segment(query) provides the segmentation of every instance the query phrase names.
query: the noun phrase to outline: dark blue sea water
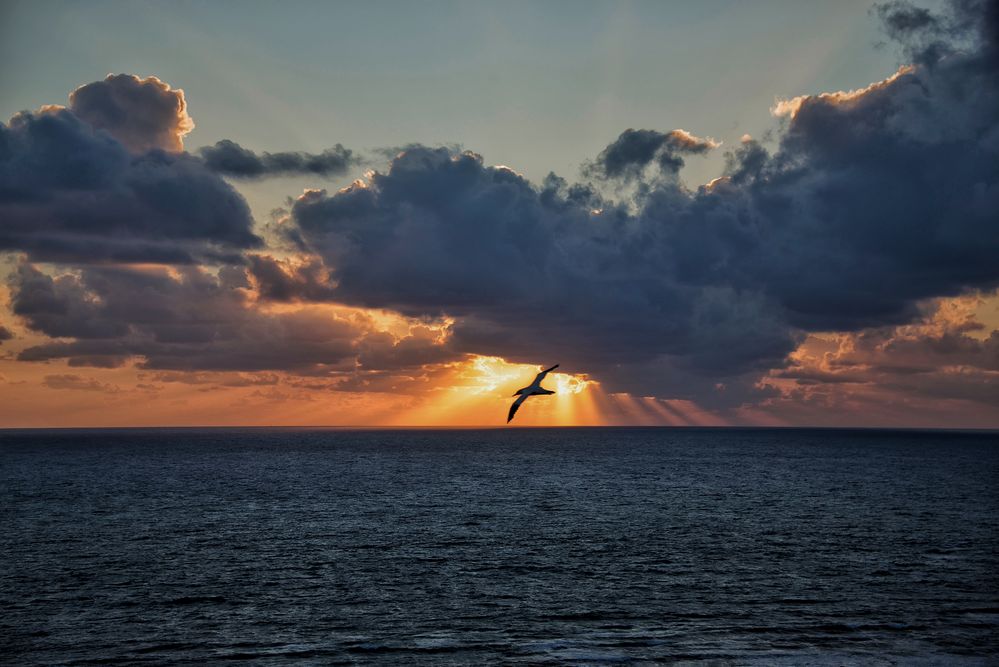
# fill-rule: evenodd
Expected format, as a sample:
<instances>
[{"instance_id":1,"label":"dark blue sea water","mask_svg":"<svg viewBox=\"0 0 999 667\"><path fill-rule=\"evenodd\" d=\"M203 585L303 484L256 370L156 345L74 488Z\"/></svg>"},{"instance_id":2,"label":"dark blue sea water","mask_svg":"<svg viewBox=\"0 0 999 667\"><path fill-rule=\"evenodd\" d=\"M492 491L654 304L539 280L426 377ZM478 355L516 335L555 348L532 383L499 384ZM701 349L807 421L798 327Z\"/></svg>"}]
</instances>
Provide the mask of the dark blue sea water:
<instances>
[{"instance_id":1,"label":"dark blue sea water","mask_svg":"<svg viewBox=\"0 0 999 667\"><path fill-rule=\"evenodd\" d=\"M669 662L724 664L998 664L999 651L999 434L787 430L520 429L475 431L195 430L0 432L0 643L4 660L16 664L79 664L102 661L164 664L252 658L262 664L477 664L488 663L563 664Z\"/></svg>"}]
</instances>

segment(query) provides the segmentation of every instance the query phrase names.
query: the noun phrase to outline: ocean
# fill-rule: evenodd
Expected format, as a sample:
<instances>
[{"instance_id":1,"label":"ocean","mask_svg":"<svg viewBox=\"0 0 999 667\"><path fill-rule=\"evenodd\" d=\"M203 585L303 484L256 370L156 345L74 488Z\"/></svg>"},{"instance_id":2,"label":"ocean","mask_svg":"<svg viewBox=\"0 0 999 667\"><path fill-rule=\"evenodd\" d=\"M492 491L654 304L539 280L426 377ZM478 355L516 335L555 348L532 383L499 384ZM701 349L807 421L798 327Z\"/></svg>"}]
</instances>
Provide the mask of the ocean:
<instances>
[{"instance_id":1,"label":"ocean","mask_svg":"<svg viewBox=\"0 0 999 667\"><path fill-rule=\"evenodd\" d=\"M769 429L580 428L465 430L200 429L0 431L0 661L12 664L201 664L251 658L257 664L819 664L999 664L999 433Z\"/></svg>"}]
</instances>

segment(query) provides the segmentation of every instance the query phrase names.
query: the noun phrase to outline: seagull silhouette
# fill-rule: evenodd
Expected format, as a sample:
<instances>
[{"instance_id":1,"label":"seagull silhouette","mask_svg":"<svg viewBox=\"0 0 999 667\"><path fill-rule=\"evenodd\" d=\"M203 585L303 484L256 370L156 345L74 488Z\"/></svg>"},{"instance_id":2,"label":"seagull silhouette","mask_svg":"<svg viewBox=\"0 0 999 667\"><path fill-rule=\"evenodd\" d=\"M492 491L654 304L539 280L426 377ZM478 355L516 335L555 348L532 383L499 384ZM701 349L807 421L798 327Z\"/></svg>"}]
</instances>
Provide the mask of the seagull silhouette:
<instances>
[{"instance_id":1,"label":"seagull silhouette","mask_svg":"<svg viewBox=\"0 0 999 667\"><path fill-rule=\"evenodd\" d=\"M527 398L533 395L548 395L556 393L541 387L541 383L548 373L559 367L559 363L539 373L530 385L515 392L514 396L520 395L511 406L509 411L507 423L511 421L521 405Z\"/></svg>"}]
</instances>

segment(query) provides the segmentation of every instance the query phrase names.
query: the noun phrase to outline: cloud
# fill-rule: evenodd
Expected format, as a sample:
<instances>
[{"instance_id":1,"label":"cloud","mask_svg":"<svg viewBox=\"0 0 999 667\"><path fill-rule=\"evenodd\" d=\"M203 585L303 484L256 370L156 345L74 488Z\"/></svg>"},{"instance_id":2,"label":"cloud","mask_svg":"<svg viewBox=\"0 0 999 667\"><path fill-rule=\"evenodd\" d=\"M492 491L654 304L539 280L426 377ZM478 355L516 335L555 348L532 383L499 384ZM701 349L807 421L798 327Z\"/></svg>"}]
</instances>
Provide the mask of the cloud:
<instances>
[{"instance_id":1,"label":"cloud","mask_svg":"<svg viewBox=\"0 0 999 667\"><path fill-rule=\"evenodd\" d=\"M447 338L450 332L424 326L411 327L409 334L403 337L393 336L387 332L376 332L363 337L358 347L358 361L361 368L381 371L394 371L419 368L430 365L451 362L460 357L451 347Z\"/></svg>"},{"instance_id":2,"label":"cloud","mask_svg":"<svg viewBox=\"0 0 999 667\"><path fill-rule=\"evenodd\" d=\"M979 59L986 65L992 67L999 65L999 6L992 0L951 0L943 5L936 11L931 11L902 0L893 0L875 6L875 12L880 19L886 34L901 46L907 59L918 64L932 64L962 51L975 50Z\"/></svg>"},{"instance_id":3,"label":"cloud","mask_svg":"<svg viewBox=\"0 0 999 667\"><path fill-rule=\"evenodd\" d=\"M225 175L238 178L259 178L271 176L312 175L327 177L343 175L351 168L360 164L360 160L348 149L339 144L318 154L299 152L256 153L230 140L221 140L213 146L200 148L199 153L209 170Z\"/></svg>"},{"instance_id":4,"label":"cloud","mask_svg":"<svg viewBox=\"0 0 999 667\"><path fill-rule=\"evenodd\" d=\"M189 263L201 260L237 262L241 250L259 246L263 241L252 232L253 221L245 200L221 178L207 170L201 161L184 153L170 153L157 149L137 155L106 133L98 130L67 109L50 109L36 114L24 112L14 116L8 124L0 124L0 251L23 251L36 260L68 263L133 262Z\"/></svg>"},{"instance_id":5,"label":"cloud","mask_svg":"<svg viewBox=\"0 0 999 667\"><path fill-rule=\"evenodd\" d=\"M462 357L447 346L445 338L437 327L415 326L396 334L385 333L371 317L355 311L308 305L291 311L269 312L257 305L243 275L229 267L213 273L199 267L90 267L52 277L29 263L21 263L13 279L12 309L30 329L56 339L23 349L18 358L23 361L66 360L70 366L118 367L136 358L141 369L164 371L287 371L305 374L348 375L375 362L380 370L410 368Z\"/></svg>"},{"instance_id":6,"label":"cloud","mask_svg":"<svg viewBox=\"0 0 999 667\"><path fill-rule=\"evenodd\" d=\"M251 254L247 257L249 274L254 279L259 297L264 300L288 302L297 301L314 302L335 301L335 288L330 282L329 273L320 259L310 256L303 260L279 259L266 255Z\"/></svg>"},{"instance_id":7,"label":"cloud","mask_svg":"<svg viewBox=\"0 0 999 667\"><path fill-rule=\"evenodd\" d=\"M679 129L664 133L655 130L641 129L628 129L600 153L595 160L584 167L584 173L599 178L629 181L640 178L648 167L654 164L662 175L668 177L675 177L684 164L682 155L703 154L721 145L717 141L697 137L684 130Z\"/></svg>"},{"instance_id":8,"label":"cloud","mask_svg":"<svg viewBox=\"0 0 999 667\"><path fill-rule=\"evenodd\" d=\"M988 332L985 326L976 318L975 309L983 300L975 295L933 302L916 322L894 327L881 327L843 335L835 353L824 358L824 364L833 371L863 369L907 375L942 369L965 368L999 373L999 331Z\"/></svg>"},{"instance_id":9,"label":"cloud","mask_svg":"<svg viewBox=\"0 0 999 667\"><path fill-rule=\"evenodd\" d=\"M175 152L183 151L183 137L194 128L194 122L188 114L183 90L171 88L168 84L153 76L142 79L128 74L109 74L104 80L83 85L71 93L69 108L77 117L96 129L105 131L134 153L142 153L155 148Z\"/></svg>"},{"instance_id":10,"label":"cloud","mask_svg":"<svg viewBox=\"0 0 999 667\"><path fill-rule=\"evenodd\" d=\"M999 403L999 331L985 332L985 326L975 318L974 308L982 303L980 298L972 296L935 301L926 305L922 317L911 324L873 328L858 332L811 336L793 355L787 368L773 370L768 381L780 388L785 397L845 403L843 385L864 385L900 400L954 399L993 407Z\"/></svg>"},{"instance_id":11,"label":"cloud","mask_svg":"<svg viewBox=\"0 0 999 667\"><path fill-rule=\"evenodd\" d=\"M624 364L639 365L670 354L674 366L715 375L734 376L777 363L796 346L796 334L780 323L780 309L767 296L726 287L684 285L665 268L664 251L655 226L630 217L621 207L605 202L591 189L550 177L540 189L508 168L487 166L477 154L416 146L394 158L388 171L333 194L312 190L298 199L291 210L295 231L304 248L321 254L327 267L327 291L322 297L360 306L392 309L414 317L453 315L453 347L462 352L495 354L516 362L550 358L602 378L624 376L610 371ZM316 289L306 277L281 283L305 285L299 295ZM681 200L688 196L675 184L668 191Z\"/></svg>"},{"instance_id":12,"label":"cloud","mask_svg":"<svg viewBox=\"0 0 999 667\"><path fill-rule=\"evenodd\" d=\"M74 374L55 374L45 376L42 382L42 385L50 389L63 390L88 391L94 391L112 394L121 393L122 390L116 385L108 383L102 383L95 379L91 378L87 378Z\"/></svg>"},{"instance_id":13,"label":"cloud","mask_svg":"<svg viewBox=\"0 0 999 667\"><path fill-rule=\"evenodd\" d=\"M286 313L269 314L253 308L248 292L226 280L224 272L216 276L201 268L183 267L176 270L93 267L53 278L29 264L21 264L15 279L12 308L32 329L60 340L29 347L20 353L19 359L33 361L66 358L71 365L117 366L134 357L142 357L141 368L161 370L311 370L353 359L353 340L365 331L358 323L318 309L304 309Z\"/></svg>"},{"instance_id":14,"label":"cloud","mask_svg":"<svg viewBox=\"0 0 999 667\"><path fill-rule=\"evenodd\" d=\"M993 155L999 144L999 95L996 73L980 49L953 53L939 60L899 71L896 75L856 93L809 96L799 100L775 155L765 163L756 178L739 188L714 192L711 197L738 211L738 215L719 218L693 240L701 248L715 246L715 260L707 279L759 285L786 307L790 324L807 329L850 329L904 321L914 316L918 299L957 294L969 288L991 289L999 280L999 265L992 259L999 250L999 234L993 219L999 207L999 165ZM722 245L710 239L744 235L744 243Z\"/></svg>"},{"instance_id":15,"label":"cloud","mask_svg":"<svg viewBox=\"0 0 999 667\"><path fill-rule=\"evenodd\" d=\"M164 371L152 373L142 373L139 378L148 378L156 382L171 383L178 383L194 385L208 385L226 387L243 387L278 384L280 380L279 374L266 372L246 373L212 373L197 371L190 372L184 371Z\"/></svg>"},{"instance_id":16,"label":"cloud","mask_svg":"<svg viewBox=\"0 0 999 667\"><path fill-rule=\"evenodd\" d=\"M858 104L868 99L873 92L882 91L890 87L901 77L915 72L915 67L911 65L903 65L896 73L881 81L875 82L863 88L850 91L840 91L815 95L803 95L788 99L778 99L770 110L773 115L779 117L788 116L793 120L797 115L803 104L814 104L818 103L840 107L845 107L852 104Z\"/></svg>"}]
</instances>

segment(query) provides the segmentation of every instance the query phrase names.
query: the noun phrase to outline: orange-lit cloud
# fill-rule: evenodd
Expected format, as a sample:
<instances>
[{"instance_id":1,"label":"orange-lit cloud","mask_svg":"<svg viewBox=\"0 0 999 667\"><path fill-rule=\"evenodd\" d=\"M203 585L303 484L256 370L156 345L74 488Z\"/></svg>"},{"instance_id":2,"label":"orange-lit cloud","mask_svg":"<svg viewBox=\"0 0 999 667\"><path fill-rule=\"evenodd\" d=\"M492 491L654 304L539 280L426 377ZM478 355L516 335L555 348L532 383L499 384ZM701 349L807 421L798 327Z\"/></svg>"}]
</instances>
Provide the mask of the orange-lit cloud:
<instances>
[{"instance_id":1,"label":"orange-lit cloud","mask_svg":"<svg viewBox=\"0 0 999 667\"><path fill-rule=\"evenodd\" d=\"M69 96L69 109L76 115L98 129L107 131L133 152L140 153L155 148L176 152L183 151L183 137L194 129L194 121L188 114L184 90L176 89L154 76L142 78L125 74L109 74L104 80L87 84L76 89Z\"/></svg>"},{"instance_id":2,"label":"orange-lit cloud","mask_svg":"<svg viewBox=\"0 0 999 667\"><path fill-rule=\"evenodd\" d=\"M926 302L922 319L908 325L874 328L852 333L818 333L810 335L789 358L789 366L771 371L761 383L780 389L780 396L765 403L763 411L796 422L804 421L834 425L884 425L903 421L912 425L939 426L956 422L971 426L995 426L999 421L999 328L994 323L999 310L999 296L974 295Z\"/></svg>"},{"instance_id":3,"label":"orange-lit cloud","mask_svg":"<svg viewBox=\"0 0 999 667\"><path fill-rule=\"evenodd\" d=\"M895 73L883 80L872 83L865 87L849 91L826 92L815 95L801 95L790 98L778 98L771 108L771 114L777 117L788 117L794 119L804 104L822 103L844 107L856 102L873 92L881 91L896 83L901 77L915 72L915 67L910 65L903 65Z\"/></svg>"}]
</instances>

